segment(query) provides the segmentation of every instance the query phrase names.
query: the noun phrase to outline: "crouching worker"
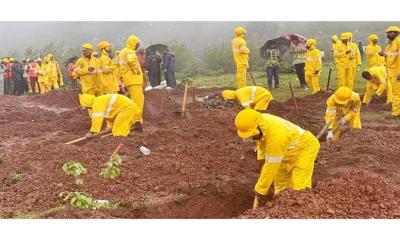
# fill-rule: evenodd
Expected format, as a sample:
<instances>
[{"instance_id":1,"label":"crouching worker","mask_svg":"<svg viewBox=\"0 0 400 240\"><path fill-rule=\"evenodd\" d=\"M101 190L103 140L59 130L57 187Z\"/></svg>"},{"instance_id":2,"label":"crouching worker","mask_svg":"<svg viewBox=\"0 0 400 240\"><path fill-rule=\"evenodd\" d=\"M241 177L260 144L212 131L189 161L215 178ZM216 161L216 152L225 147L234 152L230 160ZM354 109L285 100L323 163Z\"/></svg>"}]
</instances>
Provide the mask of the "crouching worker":
<instances>
[{"instance_id":1,"label":"crouching worker","mask_svg":"<svg viewBox=\"0 0 400 240\"><path fill-rule=\"evenodd\" d=\"M235 100L239 102L243 107L253 109L257 111L264 111L267 109L270 102L273 98L272 94L266 89L262 87L256 86L246 86L248 87L243 87L234 91L235 90L224 90L222 93L223 98L226 100Z\"/></svg>"},{"instance_id":2,"label":"crouching worker","mask_svg":"<svg viewBox=\"0 0 400 240\"><path fill-rule=\"evenodd\" d=\"M141 112L138 106L130 99L124 95L112 94L103 95L98 97L88 94L79 94L80 105L91 110L91 120L92 122L90 131L85 137L93 137L95 133L100 133L104 118L107 118L107 131L112 131L112 135L126 137L130 132L132 126L135 122L135 130L141 131L142 129L140 120L141 118Z\"/></svg>"},{"instance_id":3,"label":"crouching worker","mask_svg":"<svg viewBox=\"0 0 400 240\"><path fill-rule=\"evenodd\" d=\"M325 119L326 124L331 123L329 127L328 126L327 142L336 141L340 136L343 130L342 128L347 125L351 128L361 128L361 124L360 111L361 104L360 97L358 93L354 92L348 87L340 87L333 95L328 98L327 103L327 108L326 112Z\"/></svg>"},{"instance_id":4,"label":"crouching worker","mask_svg":"<svg viewBox=\"0 0 400 240\"><path fill-rule=\"evenodd\" d=\"M383 66L376 66L370 68L362 73L362 77L367 80L367 82L366 91L362 102L367 105L371 102L372 98L374 98L379 99L387 87L387 77L386 68ZM390 95L391 94L387 94L387 103L391 103Z\"/></svg>"},{"instance_id":5,"label":"crouching worker","mask_svg":"<svg viewBox=\"0 0 400 240\"><path fill-rule=\"evenodd\" d=\"M319 142L313 134L286 120L270 114L263 114L251 109L245 109L238 113L235 119L235 123L239 137L244 138L252 138L256 140L257 148L257 159L262 165L260 176L255 186L256 200L267 194L272 182L274 186L275 195L284 189L303 190L301 189L311 188L314 163L320 148Z\"/></svg>"}]
</instances>

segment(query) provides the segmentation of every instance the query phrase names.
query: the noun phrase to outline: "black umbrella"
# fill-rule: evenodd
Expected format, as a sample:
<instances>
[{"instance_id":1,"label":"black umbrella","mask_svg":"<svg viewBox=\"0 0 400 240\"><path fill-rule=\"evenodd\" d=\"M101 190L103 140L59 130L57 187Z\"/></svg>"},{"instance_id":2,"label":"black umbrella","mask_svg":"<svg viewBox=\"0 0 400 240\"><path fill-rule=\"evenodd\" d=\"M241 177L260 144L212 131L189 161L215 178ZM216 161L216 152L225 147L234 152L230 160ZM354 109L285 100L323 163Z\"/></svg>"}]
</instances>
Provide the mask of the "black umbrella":
<instances>
[{"instance_id":1,"label":"black umbrella","mask_svg":"<svg viewBox=\"0 0 400 240\"><path fill-rule=\"evenodd\" d=\"M156 50L157 52L162 53L168 49L168 46L163 44L154 44L146 48L146 53L148 54L152 52L152 50Z\"/></svg>"},{"instance_id":2,"label":"black umbrella","mask_svg":"<svg viewBox=\"0 0 400 240\"><path fill-rule=\"evenodd\" d=\"M275 45L279 50L281 55L282 55L287 51L290 49L291 42L285 37L277 37L279 38L272 39L267 41L260 49L260 55L262 58L266 58L266 52L267 48L269 48L272 43L275 43Z\"/></svg>"}]
</instances>

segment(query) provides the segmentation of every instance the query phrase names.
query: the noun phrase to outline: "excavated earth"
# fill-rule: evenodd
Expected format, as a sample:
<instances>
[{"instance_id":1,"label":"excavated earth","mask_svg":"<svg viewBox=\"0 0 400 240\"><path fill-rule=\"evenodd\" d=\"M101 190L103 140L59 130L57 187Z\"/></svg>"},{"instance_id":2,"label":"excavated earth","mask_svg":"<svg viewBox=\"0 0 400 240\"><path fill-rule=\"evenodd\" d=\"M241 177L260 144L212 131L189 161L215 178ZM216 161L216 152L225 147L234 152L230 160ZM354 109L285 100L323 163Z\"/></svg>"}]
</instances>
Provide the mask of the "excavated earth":
<instances>
[{"instance_id":1,"label":"excavated earth","mask_svg":"<svg viewBox=\"0 0 400 240\"><path fill-rule=\"evenodd\" d=\"M155 90L145 93L144 129L142 133L133 132L128 138L103 137L73 145L65 145L68 141L84 136L90 126L88 115L79 111L62 90L39 96L0 96L0 218L31 216L42 218L396 218L400 216L399 183L400 125L393 120L384 120L387 108L383 103L372 104L368 109L363 109L363 129L346 132L341 141L328 145L323 141L315 168L313 189L301 191L284 191L255 210L251 210L254 194L252 190L258 176L258 168L252 142L244 142L237 137L234 125L234 117L240 107L234 104L226 104L216 96L222 89L201 89L196 92L199 101L193 104L192 91L188 92L188 102L184 118L179 113L183 91L179 90L166 100L167 91ZM316 134L322 128L325 102L330 93L320 93L315 95L296 99L301 113L297 115L291 100L283 103L274 101L270 104L269 112L285 118ZM95 210L82 210L71 207L57 195L64 191L78 191L88 193L94 198L119 203L119 207ZM99 176L100 169L120 143L124 144L119 153L123 161L121 176L116 180L106 180ZM82 186L75 185L73 177L63 174L62 165L69 161L79 161L89 170ZM147 146L152 153L146 157L138 150L141 145ZM75 90L72 94L77 102L78 94Z\"/></svg>"}]
</instances>

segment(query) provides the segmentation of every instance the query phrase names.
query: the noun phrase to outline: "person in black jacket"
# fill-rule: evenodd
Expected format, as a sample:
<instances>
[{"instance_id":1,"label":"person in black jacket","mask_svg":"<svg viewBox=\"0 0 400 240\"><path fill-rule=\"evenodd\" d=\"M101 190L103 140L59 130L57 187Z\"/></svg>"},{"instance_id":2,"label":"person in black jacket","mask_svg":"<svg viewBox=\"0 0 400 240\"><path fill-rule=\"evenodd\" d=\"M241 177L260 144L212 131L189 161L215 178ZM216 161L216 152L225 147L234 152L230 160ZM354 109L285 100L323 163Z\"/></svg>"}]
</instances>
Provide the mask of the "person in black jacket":
<instances>
[{"instance_id":1,"label":"person in black jacket","mask_svg":"<svg viewBox=\"0 0 400 240\"><path fill-rule=\"evenodd\" d=\"M164 72L166 82L167 86L166 89L171 89L176 87L175 68L175 54L167 49L164 53L163 56L163 60L162 69Z\"/></svg>"},{"instance_id":2,"label":"person in black jacket","mask_svg":"<svg viewBox=\"0 0 400 240\"><path fill-rule=\"evenodd\" d=\"M24 69L23 65L17 60L16 59L11 68L12 74L12 80L14 84L14 90L13 94L18 96L22 94L26 91L26 83L23 76L25 70Z\"/></svg>"},{"instance_id":3,"label":"person in black jacket","mask_svg":"<svg viewBox=\"0 0 400 240\"><path fill-rule=\"evenodd\" d=\"M161 62L162 60L160 54L154 49L153 49L147 59L147 68L149 76L150 85L154 88L154 87L159 88L158 86L160 86L161 82Z\"/></svg>"}]
</instances>

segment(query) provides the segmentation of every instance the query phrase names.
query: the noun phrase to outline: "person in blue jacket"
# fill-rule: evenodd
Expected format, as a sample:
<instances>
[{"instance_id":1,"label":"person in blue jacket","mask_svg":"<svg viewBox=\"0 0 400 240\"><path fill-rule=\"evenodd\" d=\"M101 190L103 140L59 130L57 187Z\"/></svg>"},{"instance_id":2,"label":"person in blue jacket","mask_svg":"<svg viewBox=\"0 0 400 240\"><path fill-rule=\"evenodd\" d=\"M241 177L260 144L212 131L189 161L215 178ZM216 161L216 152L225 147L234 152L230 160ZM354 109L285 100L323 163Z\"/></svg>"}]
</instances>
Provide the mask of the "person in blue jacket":
<instances>
[{"instance_id":1,"label":"person in blue jacket","mask_svg":"<svg viewBox=\"0 0 400 240\"><path fill-rule=\"evenodd\" d=\"M166 82L167 86L166 89L172 89L176 87L175 68L175 54L167 49L164 53L163 56L163 60L162 69L164 72Z\"/></svg>"}]
</instances>

